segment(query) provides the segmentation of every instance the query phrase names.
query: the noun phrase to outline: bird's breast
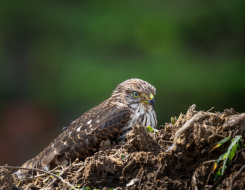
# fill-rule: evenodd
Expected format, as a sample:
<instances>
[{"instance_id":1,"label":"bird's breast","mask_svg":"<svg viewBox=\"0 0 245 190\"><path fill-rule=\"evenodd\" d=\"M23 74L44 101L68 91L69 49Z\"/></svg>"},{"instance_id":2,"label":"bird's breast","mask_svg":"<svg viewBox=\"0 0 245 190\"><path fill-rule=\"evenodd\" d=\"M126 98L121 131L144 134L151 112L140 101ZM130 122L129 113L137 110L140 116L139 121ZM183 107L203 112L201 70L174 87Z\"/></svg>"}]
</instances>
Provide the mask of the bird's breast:
<instances>
[{"instance_id":1,"label":"bird's breast","mask_svg":"<svg viewBox=\"0 0 245 190\"><path fill-rule=\"evenodd\" d=\"M144 105L140 105L140 103L136 108L136 106L132 108L132 114L129 120L126 125L122 128L122 134L119 138L119 140L126 138L126 134L132 130L133 126L136 126L134 125L138 124L144 127L150 126L153 128L155 128L157 125L157 120L155 111L152 109L147 109Z\"/></svg>"}]
</instances>

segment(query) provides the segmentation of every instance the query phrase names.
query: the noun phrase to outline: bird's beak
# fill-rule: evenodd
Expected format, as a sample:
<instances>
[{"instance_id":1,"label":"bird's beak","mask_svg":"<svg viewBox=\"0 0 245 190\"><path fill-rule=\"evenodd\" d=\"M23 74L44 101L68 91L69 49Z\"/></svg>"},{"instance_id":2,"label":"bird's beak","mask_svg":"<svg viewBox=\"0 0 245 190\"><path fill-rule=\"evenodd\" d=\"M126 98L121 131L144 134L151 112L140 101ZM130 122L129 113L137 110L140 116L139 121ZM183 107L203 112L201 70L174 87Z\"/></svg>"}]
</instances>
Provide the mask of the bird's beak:
<instances>
[{"instance_id":1,"label":"bird's beak","mask_svg":"<svg viewBox=\"0 0 245 190\"><path fill-rule=\"evenodd\" d=\"M154 108L154 105L155 103L153 94L151 93L149 97L149 100L147 101L150 106L151 104Z\"/></svg>"},{"instance_id":2,"label":"bird's beak","mask_svg":"<svg viewBox=\"0 0 245 190\"><path fill-rule=\"evenodd\" d=\"M154 105L155 103L153 94L151 93L149 97L148 97L146 101L140 101L145 103L151 105L154 107Z\"/></svg>"}]
</instances>

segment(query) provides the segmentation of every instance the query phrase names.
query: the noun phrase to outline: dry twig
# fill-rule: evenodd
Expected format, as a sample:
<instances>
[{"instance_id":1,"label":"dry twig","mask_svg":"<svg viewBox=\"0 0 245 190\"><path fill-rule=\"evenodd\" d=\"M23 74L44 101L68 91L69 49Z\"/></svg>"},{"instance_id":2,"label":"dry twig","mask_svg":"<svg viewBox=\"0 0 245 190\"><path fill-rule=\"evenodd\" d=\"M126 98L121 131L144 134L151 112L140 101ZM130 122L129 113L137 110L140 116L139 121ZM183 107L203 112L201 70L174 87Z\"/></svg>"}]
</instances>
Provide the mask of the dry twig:
<instances>
[{"instance_id":1,"label":"dry twig","mask_svg":"<svg viewBox=\"0 0 245 190\"><path fill-rule=\"evenodd\" d=\"M40 177L47 175L47 173L45 173L43 174L37 175L29 177L25 177L25 179L30 179ZM56 169L60 167L63 165L60 165L58 166L48 172L52 172L50 173L54 172L59 172L57 173L61 172ZM63 170L63 167L62 168Z\"/></svg>"},{"instance_id":2,"label":"dry twig","mask_svg":"<svg viewBox=\"0 0 245 190\"><path fill-rule=\"evenodd\" d=\"M213 163L213 166L212 166L209 174L206 182L204 187L206 188L208 182L210 178L210 176L211 174L215 163ZM206 163L207 163L207 162L206 161Z\"/></svg>"},{"instance_id":3,"label":"dry twig","mask_svg":"<svg viewBox=\"0 0 245 190\"><path fill-rule=\"evenodd\" d=\"M242 171L245 167L245 165L243 165L240 169L236 175L235 174L231 182L230 189L231 190L232 190L232 186L235 179Z\"/></svg>"},{"instance_id":4,"label":"dry twig","mask_svg":"<svg viewBox=\"0 0 245 190\"><path fill-rule=\"evenodd\" d=\"M189 129L189 128L193 126L195 121L199 121L198 120L207 116L212 116L217 115L217 114L205 112L199 112L199 113L195 115L189 120L177 131L175 135L174 142L176 142L179 136Z\"/></svg>"},{"instance_id":5,"label":"dry twig","mask_svg":"<svg viewBox=\"0 0 245 190\"><path fill-rule=\"evenodd\" d=\"M67 171L68 170L74 165L71 165L69 166L64 170L61 172L59 176L62 177ZM47 188L54 184L58 179L58 178L54 179L46 188Z\"/></svg>"},{"instance_id":6,"label":"dry twig","mask_svg":"<svg viewBox=\"0 0 245 190\"><path fill-rule=\"evenodd\" d=\"M70 184L71 183L65 181L63 178L58 175L54 174L50 172L44 171L40 169L32 168L27 168L15 166L0 166L0 168L13 169L17 169L28 170L37 171L41 172L46 173L55 177L59 179L64 183L71 187L75 187L74 186ZM75 189L77 188L72 188Z\"/></svg>"}]
</instances>

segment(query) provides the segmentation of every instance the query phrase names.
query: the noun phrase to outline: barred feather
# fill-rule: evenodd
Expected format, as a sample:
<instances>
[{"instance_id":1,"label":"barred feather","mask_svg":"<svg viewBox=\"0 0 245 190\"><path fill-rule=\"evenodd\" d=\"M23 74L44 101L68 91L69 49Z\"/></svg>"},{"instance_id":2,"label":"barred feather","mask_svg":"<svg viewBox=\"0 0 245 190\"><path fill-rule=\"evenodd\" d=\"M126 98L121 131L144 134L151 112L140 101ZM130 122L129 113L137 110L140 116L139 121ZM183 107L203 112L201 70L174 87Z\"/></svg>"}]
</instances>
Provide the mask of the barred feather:
<instances>
[{"instance_id":1,"label":"barred feather","mask_svg":"<svg viewBox=\"0 0 245 190\"><path fill-rule=\"evenodd\" d=\"M60 164L67 165L70 161L74 161L76 158L83 159L93 154L95 149L96 149L102 140L109 139L118 139L120 140L125 139L126 135L132 128L136 124L140 124L144 126L151 126L154 128L157 124L156 115L153 109L153 106L139 102L151 94L155 95L156 91L154 87L147 82L139 79L130 79L118 85L117 87L113 92L110 98L106 100L99 105L91 109L76 120L64 131L46 148L34 158L25 162L22 167L36 168L48 170L55 166ZM130 93L136 91L143 95L138 99L132 97ZM18 173L22 174L25 172L19 169Z\"/></svg>"}]
</instances>

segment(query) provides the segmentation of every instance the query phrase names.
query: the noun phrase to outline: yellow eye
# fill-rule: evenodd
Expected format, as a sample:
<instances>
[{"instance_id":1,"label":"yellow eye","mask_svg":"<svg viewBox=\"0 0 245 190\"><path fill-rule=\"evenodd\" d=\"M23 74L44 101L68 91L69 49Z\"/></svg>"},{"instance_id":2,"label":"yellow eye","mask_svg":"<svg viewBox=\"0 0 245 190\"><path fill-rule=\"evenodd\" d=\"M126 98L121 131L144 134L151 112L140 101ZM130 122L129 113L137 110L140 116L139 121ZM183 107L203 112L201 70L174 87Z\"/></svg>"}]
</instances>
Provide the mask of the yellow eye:
<instances>
[{"instance_id":1,"label":"yellow eye","mask_svg":"<svg viewBox=\"0 0 245 190\"><path fill-rule=\"evenodd\" d=\"M140 93L136 92L132 92L132 96L135 98L140 97Z\"/></svg>"}]
</instances>

